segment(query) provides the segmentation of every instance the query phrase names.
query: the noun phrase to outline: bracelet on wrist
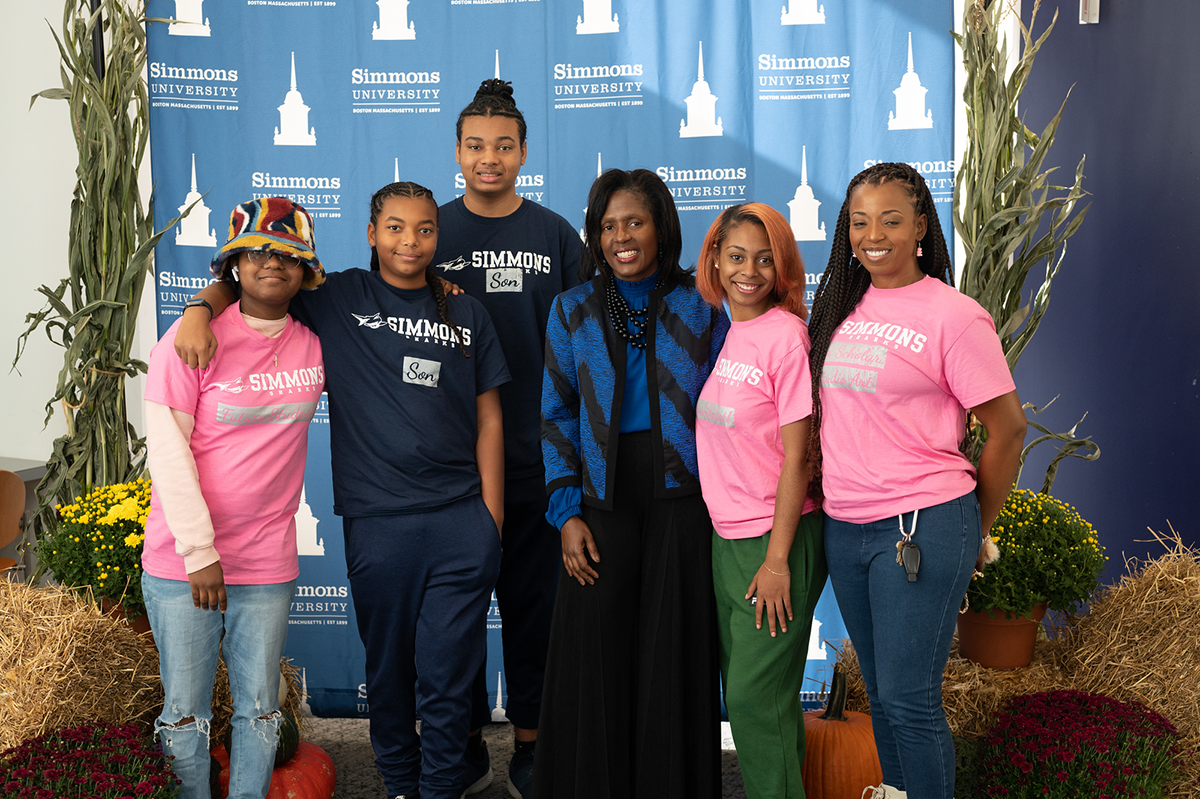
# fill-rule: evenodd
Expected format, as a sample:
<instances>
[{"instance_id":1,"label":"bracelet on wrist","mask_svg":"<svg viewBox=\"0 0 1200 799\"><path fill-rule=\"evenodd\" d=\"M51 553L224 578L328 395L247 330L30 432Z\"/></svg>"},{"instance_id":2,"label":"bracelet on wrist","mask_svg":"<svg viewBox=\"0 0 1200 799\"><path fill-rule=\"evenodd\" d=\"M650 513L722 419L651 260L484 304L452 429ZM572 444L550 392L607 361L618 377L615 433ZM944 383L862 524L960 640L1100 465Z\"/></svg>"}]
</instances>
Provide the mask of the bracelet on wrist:
<instances>
[{"instance_id":1,"label":"bracelet on wrist","mask_svg":"<svg viewBox=\"0 0 1200 799\"><path fill-rule=\"evenodd\" d=\"M781 573L775 571L768 566L764 562L763 566L767 571L776 576L790 576L790 571L786 571Z\"/></svg>"},{"instance_id":2,"label":"bracelet on wrist","mask_svg":"<svg viewBox=\"0 0 1200 799\"><path fill-rule=\"evenodd\" d=\"M203 307L207 309L210 315L210 320L216 316L210 303L202 298L196 297L186 302L184 306L185 312L188 308L199 307Z\"/></svg>"}]
</instances>

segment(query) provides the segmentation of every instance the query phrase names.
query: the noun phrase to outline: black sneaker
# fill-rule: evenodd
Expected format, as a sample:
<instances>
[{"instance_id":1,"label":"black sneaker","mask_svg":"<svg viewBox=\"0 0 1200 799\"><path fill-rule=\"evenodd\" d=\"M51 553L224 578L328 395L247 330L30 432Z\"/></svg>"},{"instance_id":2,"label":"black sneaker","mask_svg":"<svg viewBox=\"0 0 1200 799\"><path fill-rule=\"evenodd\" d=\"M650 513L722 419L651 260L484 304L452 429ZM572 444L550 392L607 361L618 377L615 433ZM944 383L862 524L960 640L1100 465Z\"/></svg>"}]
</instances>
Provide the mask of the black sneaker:
<instances>
[{"instance_id":1,"label":"black sneaker","mask_svg":"<svg viewBox=\"0 0 1200 799\"><path fill-rule=\"evenodd\" d=\"M509 765L507 788L509 795L515 799L525 799L530 793L533 771L533 763L534 757L533 752L518 752L513 755Z\"/></svg>"},{"instance_id":2,"label":"black sneaker","mask_svg":"<svg viewBox=\"0 0 1200 799\"><path fill-rule=\"evenodd\" d=\"M462 796L465 797L477 794L484 790L492 783L494 776L487 747L486 741L481 738L478 750L473 754L469 745L464 755L464 768L461 783L465 786Z\"/></svg>"}]
</instances>

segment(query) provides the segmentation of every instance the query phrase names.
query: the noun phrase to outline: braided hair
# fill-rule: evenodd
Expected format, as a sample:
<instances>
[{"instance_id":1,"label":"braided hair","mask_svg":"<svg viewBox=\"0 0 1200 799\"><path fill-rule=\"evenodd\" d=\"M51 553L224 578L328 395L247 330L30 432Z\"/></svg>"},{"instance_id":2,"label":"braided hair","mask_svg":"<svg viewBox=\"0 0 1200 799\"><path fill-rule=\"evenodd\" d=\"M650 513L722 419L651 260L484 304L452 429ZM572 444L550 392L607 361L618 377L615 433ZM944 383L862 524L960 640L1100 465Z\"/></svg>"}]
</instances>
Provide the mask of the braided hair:
<instances>
[{"instance_id":1,"label":"braided hair","mask_svg":"<svg viewBox=\"0 0 1200 799\"><path fill-rule=\"evenodd\" d=\"M376 224L387 199L394 197L414 199L426 199L433 205L435 219L437 215L437 203L431 190L414 182L404 181L389 184L376 191L370 200L370 216L372 224ZM436 271L431 258L425 269L425 280L434 296L440 320L453 330L463 356L470 357L465 348L463 331L450 318L447 299L442 279ZM371 271L380 271L380 265L377 249L373 246L370 267Z\"/></svg>"},{"instance_id":2,"label":"braided hair","mask_svg":"<svg viewBox=\"0 0 1200 799\"><path fill-rule=\"evenodd\" d=\"M524 145L526 140L527 128L525 120L521 112L517 107L513 98L512 82L503 81L497 78L483 80L472 101L461 111L456 124L456 135L458 142L462 139L464 119L471 116L491 117L496 116L513 118L517 122L519 144Z\"/></svg>"},{"instance_id":3,"label":"braided hair","mask_svg":"<svg viewBox=\"0 0 1200 799\"><path fill-rule=\"evenodd\" d=\"M871 282L869 273L853 254L849 236L849 207L854 192L862 185L878 186L892 181L904 188L913 205L915 214L926 216L926 231L917 260L921 272L953 285L953 268L932 197L923 177L909 164L884 162L873 165L856 175L849 183L836 225L828 264L815 293L809 324L813 411L807 460L812 471L809 492L814 499L821 499L822 456L820 438L822 415L819 390L824 363L835 331L860 302Z\"/></svg>"}]
</instances>

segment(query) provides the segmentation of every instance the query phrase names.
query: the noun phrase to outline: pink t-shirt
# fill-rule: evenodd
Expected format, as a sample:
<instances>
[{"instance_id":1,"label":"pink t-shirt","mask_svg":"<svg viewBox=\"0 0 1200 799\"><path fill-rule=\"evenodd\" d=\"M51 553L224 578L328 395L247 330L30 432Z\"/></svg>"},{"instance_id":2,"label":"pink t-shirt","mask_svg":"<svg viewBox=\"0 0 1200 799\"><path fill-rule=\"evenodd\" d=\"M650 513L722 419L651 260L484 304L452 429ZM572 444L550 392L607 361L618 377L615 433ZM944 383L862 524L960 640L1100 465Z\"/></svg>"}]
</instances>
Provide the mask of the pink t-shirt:
<instances>
[{"instance_id":1,"label":"pink t-shirt","mask_svg":"<svg viewBox=\"0 0 1200 799\"><path fill-rule=\"evenodd\" d=\"M309 426L324 387L324 368L319 340L312 332L289 317L282 333L274 339L249 328L235 304L211 323L220 347L206 370L192 370L176 356L173 346L178 320L152 350L145 399L194 415L195 425L190 441L202 492L213 522L214 540L226 584L269 584L289 581L299 575L294 517L302 492ZM149 574L163 579L188 580L182 555L177 554L176 539L168 527L156 490L152 489L151 512L147 520L142 565Z\"/></svg>"},{"instance_id":2,"label":"pink t-shirt","mask_svg":"<svg viewBox=\"0 0 1200 799\"><path fill-rule=\"evenodd\" d=\"M805 322L778 306L750 321L733 322L717 362L698 399L696 431L699 470L703 496L717 533L725 539L757 538L771 531L778 483L784 459L780 427L812 416L811 381L808 354L810 343ZM802 513L813 511L813 501L806 497Z\"/></svg>"},{"instance_id":3,"label":"pink t-shirt","mask_svg":"<svg viewBox=\"0 0 1200 799\"><path fill-rule=\"evenodd\" d=\"M926 276L918 282L896 289L868 288L862 300L834 333L823 367L821 382L824 511L835 519L862 524L949 501L975 490L975 470L957 448L965 432L965 410L1015 390L991 317L974 300L934 278Z\"/></svg>"}]
</instances>

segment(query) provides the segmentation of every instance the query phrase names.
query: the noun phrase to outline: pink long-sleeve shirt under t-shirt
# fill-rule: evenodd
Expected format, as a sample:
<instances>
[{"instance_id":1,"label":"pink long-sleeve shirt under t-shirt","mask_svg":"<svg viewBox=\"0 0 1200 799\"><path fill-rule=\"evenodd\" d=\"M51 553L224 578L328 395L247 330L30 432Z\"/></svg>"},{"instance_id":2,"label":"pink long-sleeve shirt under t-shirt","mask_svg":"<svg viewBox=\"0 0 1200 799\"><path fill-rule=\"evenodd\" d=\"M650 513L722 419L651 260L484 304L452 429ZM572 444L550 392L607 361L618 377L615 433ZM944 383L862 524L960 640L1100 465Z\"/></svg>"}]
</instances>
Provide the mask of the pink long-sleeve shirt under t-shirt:
<instances>
[{"instance_id":1,"label":"pink long-sleeve shirt under t-shirt","mask_svg":"<svg viewBox=\"0 0 1200 799\"><path fill-rule=\"evenodd\" d=\"M970 493L976 487L975 470L958 449L965 431L965 411L1016 389L990 315L973 299L927 275L918 282L896 289L869 288L860 302L833 335L823 366L820 387L822 410L821 436L824 512L839 521L865 523L939 504Z\"/></svg>"},{"instance_id":2,"label":"pink long-sleeve shirt under t-shirt","mask_svg":"<svg viewBox=\"0 0 1200 799\"><path fill-rule=\"evenodd\" d=\"M220 559L226 584L266 584L290 581L298 575L294 517L302 491L308 428L324 387L324 369L319 341L311 331L288 317L277 335L271 336L271 322L244 317L236 304L211 323L220 347L206 370L191 370L174 354L175 323L151 352L147 390L150 466L154 482L141 565L151 576L187 581L187 575ZM154 404L172 409L169 420ZM195 424L188 436L189 416Z\"/></svg>"},{"instance_id":3,"label":"pink long-sleeve shirt under t-shirt","mask_svg":"<svg viewBox=\"0 0 1200 799\"><path fill-rule=\"evenodd\" d=\"M809 337L804 321L778 306L750 321L733 322L715 367L698 398L696 418L697 451L702 492L716 531L724 539L758 538L772 530L776 495L785 455L780 427L805 419L812 414L811 382L808 357ZM805 498L802 514L815 509L811 498Z\"/></svg>"}]
</instances>

